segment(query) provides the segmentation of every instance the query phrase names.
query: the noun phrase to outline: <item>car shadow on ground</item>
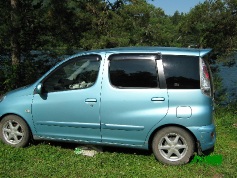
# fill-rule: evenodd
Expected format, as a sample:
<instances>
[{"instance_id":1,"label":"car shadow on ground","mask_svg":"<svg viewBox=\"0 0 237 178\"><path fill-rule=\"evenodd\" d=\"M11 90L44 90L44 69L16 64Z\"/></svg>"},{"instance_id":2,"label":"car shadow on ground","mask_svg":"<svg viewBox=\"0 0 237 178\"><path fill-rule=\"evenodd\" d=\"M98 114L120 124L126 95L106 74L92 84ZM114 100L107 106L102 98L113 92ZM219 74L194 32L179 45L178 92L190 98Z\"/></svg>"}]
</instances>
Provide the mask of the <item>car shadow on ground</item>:
<instances>
[{"instance_id":1,"label":"car shadow on ground","mask_svg":"<svg viewBox=\"0 0 237 178\"><path fill-rule=\"evenodd\" d=\"M35 141L31 144L33 145L37 145L42 144L50 145L55 147L59 147L63 149L67 149L74 150L77 148L84 147L86 147L92 150L94 150L100 152L118 153L129 154L142 155L146 155L148 156L152 154L152 151L150 150L139 149L127 147L123 147L107 146L96 145L84 144L72 143L66 142L48 141Z\"/></svg>"}]
</instances>

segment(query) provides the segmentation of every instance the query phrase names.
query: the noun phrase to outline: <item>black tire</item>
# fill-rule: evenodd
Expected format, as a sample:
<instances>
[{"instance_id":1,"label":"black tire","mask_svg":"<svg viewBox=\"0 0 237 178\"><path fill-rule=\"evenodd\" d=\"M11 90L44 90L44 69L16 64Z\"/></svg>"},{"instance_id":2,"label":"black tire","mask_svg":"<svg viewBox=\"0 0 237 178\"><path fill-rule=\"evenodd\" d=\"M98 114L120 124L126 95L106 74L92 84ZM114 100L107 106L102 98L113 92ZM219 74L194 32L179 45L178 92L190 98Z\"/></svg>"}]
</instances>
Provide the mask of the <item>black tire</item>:
<instances>
[{"instance_id":1,"label":"black tire","mask_svg":"<svg viewBox=\"0 0 237 178\"><path fill-rule=\"evenodd\" d=\"M155 156L157 160L158 160L162 163L170 165L180 165L188 163L191 157L193 156L194 152L194 141L192 136L185 130L181 128L170 126L171 127L166 127L158 131L154 136L152 143L152 149Z\"/></svg>"},{"instance_id":2,"label":"black tire","mask_svg":"<svg viewBox=\"0 0 237 178\"><path fill-rule=\"evenodd\" d=\"M14 115L8 115L3 118L0 123L0 137L3 142L14 147L24 147L29 143L30 135L30 131L28 126L23 119L18 116Z\"/></svg>"}]
</instances>

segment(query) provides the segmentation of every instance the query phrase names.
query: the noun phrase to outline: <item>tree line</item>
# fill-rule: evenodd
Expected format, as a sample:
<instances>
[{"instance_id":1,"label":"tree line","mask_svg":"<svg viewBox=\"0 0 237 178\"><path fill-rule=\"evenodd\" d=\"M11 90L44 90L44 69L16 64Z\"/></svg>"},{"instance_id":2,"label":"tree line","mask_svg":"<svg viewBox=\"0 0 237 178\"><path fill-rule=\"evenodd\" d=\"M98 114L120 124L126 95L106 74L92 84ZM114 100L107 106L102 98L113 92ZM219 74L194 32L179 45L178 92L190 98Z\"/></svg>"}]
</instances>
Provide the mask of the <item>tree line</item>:
<instances>
[{"instance_id":1,"label":"tree line","mask_svg":"<svg viewBox=\"0 0 237 178\"><path fill-rule=\"evenodd\" d=\"M0 91L1 93L33 82L60 59L60 56L67 54L72 54L76 51L103 48L107 48L127 46L168 46L185 47L212 48L215 55L214 59L219 59L224 58L224 62L232 65L233 61L229 56L227 61L223 56L231 55L233 51L237 49L237 0L207 0L203 3L199 3L186 14L177 11L172 15L166 15L163 9L154 6L150 4L145 0L116 0L116 1L104 0L10 0L0 2L0 11L2 15L0 17L0 84L1 82ZM51 59L55 59L53 63Z\"/></svg>"}]
</instances>

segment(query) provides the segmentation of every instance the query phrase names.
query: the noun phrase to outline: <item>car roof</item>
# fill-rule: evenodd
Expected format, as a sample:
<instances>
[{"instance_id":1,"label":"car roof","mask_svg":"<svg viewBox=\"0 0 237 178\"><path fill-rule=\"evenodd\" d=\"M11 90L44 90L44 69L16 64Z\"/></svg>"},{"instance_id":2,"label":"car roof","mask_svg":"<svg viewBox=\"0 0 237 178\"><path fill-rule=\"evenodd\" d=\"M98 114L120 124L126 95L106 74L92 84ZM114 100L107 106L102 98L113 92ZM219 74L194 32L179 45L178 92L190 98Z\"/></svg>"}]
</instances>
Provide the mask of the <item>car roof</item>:
<instances>
[{"instance_id":1,"label":"car roof","mask_svg":"<svg viewBox=\"0 0 237 178\"><path fill-rule=\"evenodd\" d=\"M169 47L121 47L117 48L113 48L101 49L96 50L84 51L83 53L91 54L92 53L99 53L103 52L110 53L150 53L160 53L163 55L168 55L166 54L173 55L182 55L195 56L199 56L201 57L205 55L211 51L213 49L205 49L191 48L187 48Z\"/></svg>"}]
</instances>

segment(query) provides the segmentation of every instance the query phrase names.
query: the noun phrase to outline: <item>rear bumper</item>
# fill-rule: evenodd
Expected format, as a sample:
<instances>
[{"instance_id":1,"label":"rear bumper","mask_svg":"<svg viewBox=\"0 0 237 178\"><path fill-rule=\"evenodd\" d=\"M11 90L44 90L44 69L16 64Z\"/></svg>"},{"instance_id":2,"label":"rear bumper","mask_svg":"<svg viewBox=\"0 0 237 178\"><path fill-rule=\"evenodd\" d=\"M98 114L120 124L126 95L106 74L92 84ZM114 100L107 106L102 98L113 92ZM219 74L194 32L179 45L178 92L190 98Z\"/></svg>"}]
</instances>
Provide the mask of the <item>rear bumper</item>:
<instances>
[{"instance_id":1,"label":"rear bumper","mask_svg":"<svg viewBox=\"0 0 237 178\"><path fill-rule=\"evenodd\" d=\"M204 151L208 150L213 149L216 141L216 135L215 126L216 125L212 124L211 125L199 127L188 127L188 128L195 136L197 140L198 143L199 141L199 147L201 150L199 151Z\"/></svg>"}]
</instances>

